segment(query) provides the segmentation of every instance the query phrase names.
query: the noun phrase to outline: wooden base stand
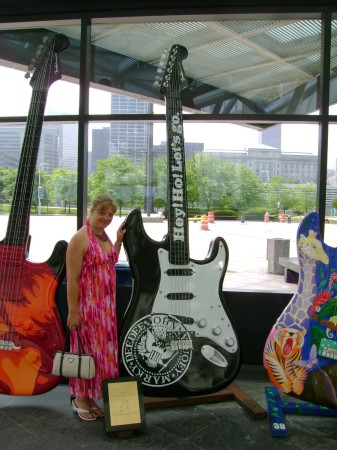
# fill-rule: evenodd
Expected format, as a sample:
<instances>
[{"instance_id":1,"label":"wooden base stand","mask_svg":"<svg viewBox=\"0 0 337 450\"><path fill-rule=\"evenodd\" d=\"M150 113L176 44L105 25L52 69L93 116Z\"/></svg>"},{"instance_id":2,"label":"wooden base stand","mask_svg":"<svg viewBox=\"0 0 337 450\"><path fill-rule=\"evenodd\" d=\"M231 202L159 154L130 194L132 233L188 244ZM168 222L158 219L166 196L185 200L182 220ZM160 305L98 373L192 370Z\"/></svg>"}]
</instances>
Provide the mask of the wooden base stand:
<instances>
[{"instance_id":1,"label":"wooden base stand","mask_svg":"<svg viewBox=\"0 0 337 450\"><path fill-rule=\"evenodd\" d=\"M230 401L234 401L240 405L252 418L256 420L265 419L267 416L267 411L264 409L249 396L246 392L241 389L234 383L232 383L227 388L212 394L201 396L197 396L178 398L166 398L144 397L144 403L145 409L163 408L167 407L184 406L195 404Z\"/></svg>"}]
</instances>

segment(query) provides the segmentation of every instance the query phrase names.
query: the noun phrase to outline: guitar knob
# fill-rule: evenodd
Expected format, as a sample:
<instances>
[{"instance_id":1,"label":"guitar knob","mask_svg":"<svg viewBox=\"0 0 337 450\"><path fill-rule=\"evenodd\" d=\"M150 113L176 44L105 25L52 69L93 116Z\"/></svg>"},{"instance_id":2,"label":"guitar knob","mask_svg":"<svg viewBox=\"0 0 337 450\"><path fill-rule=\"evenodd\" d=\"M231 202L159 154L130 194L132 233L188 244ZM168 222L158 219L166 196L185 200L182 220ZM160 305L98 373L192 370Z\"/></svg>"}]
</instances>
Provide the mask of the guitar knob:
<instances>
[{"instance_id":1,"label":"guitar knob","mask_svg":"<svg viewBox=\"0 0 337 450\"><path fill-rule=\"evenodd\" d=\"M215 326L212 328L212 332L215 336L219 336L221 334L222 330L220 326Z\"/></svg>"},{"instance_id":2,"label":"guitar knob","mask_svg":"<svg viewBox=\"0 0 337 450\"><path fill-rule=\"evenodd\" d=\"M235 343L235 341L233 337L227 337L225 340L225 345L228 347L232 347Z\"/></svg>"},{"instance_id":3,"label":"guitar knob","mask_svg":"<svg viewBox=\"0 0 337 450\"><path fill-rule=\"evenodd\" d=\"M205 318L201 318L196 321L196 322L198 326L198 327L202 328L206 327L207 323L207 320Z\"/></svg>"}]
</instances>

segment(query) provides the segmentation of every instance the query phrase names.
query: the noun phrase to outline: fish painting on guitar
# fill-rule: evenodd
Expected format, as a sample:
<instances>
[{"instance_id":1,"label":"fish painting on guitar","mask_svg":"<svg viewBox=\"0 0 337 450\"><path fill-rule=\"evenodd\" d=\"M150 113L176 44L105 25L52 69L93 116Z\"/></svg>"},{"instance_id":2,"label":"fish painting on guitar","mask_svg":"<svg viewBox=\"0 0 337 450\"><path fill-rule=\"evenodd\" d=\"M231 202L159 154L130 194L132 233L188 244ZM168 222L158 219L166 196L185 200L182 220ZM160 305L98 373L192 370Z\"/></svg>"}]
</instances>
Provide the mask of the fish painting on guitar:
<instances>
[{"instance_id":1,"label":"fish painting on guitar","mask_svg":"<svg viewBox=\"0 0 337 450\"><path fill-rule=\"evenodd\" d=\"M167 397L201 395L218 391L231 383L240 368L241 356L239 341L224 301L222 287L228 260L228 248L224 238L218 237L211 242L206 259L202 261L191 259L189 255L187 193L186 182L181 91L189 86L181 63L187 56L187 49L179 45L175 45L165 54L155 83L166 99L168 206L168 234L159 242L152 240L145 231L140 210L136 209L129 214L125 224L127 232L123 241L133 279L133 288L130 303L124 319L120 335L121 368L130 375L140 377L145 395Z\"/></svg>"},{"instance_id":2,"label":"fish painting on guitar","mask_svg":"<svg viewBox=\"0 0 337 450\"><path fill-rule=\"evenodd\" d=\"M29 244L29 220L37 157L48 90L52 83L61 78L59 63L59 53L69 47L69 41L65 36L60 34L54 36L41 53L31 76L32 96L27 121L11 208L5 237L0 243L0 394L29 396L47 392L60 382L60 378L51 374L54 352L64 346L64 333L55 302L56 291L65 274L65 255L67 244L64 240L57 242L51 255L46 262L35 263L27 259Z\"/></svg>"},{"instance_id":3,"label":"fish painting on guitar","mask_svg":"<svg viewBox=\"0 0 337 450\"><path fill-rule=\"evenodd\" d=\"M297 246L300 271L297 291L271 330L266 342L264 352L264 365L271 381L280 391L304 401L331 408L337 408L336 392L337 388L337 248L328 246L321 238L319 226L319 216L315 211L306 215L300 224L297 233Z\"/></svg>"}]
</instances>

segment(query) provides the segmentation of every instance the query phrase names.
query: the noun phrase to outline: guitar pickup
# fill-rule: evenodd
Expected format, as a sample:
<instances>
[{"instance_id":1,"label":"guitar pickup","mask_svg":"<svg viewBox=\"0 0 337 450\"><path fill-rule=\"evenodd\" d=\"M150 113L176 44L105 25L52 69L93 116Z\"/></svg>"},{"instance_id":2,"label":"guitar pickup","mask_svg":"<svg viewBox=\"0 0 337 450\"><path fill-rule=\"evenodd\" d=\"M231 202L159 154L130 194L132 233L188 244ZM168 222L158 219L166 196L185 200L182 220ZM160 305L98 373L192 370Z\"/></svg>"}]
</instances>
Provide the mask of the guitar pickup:
<instances>
[{"instance_id":1,"label":"guitar pickup","mask_svg":"<svg viewBox=\"0 0 337 450\"><path fill-rule=\"evenodd\" d=\"M178 276L192 276L195 272L195 271L189 268L169 268L165 273L169 276L177 277Z\"/></svg>"},{"instance_id":2,"label":"guitar pickup","mask_svg":"<svg viewBox=\"0 0 337 450\"><path fill-rule=\"evenodd\" d=\"M177 293L168 293L166 297L170 300L191 300L194 298L194 294L193 293L185 292L179 292Z\"/></svg>"}]
</instances>

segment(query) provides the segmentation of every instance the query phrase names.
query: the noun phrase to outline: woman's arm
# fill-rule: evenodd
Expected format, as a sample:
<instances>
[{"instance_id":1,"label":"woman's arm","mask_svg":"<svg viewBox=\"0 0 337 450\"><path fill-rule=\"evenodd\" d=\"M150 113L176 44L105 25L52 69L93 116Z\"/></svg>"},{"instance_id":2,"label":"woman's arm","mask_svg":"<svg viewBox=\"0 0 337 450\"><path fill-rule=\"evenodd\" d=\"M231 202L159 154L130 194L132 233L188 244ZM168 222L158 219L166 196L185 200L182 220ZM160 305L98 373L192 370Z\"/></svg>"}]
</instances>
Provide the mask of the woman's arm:
<instances>
[{"instance_id":1,"label":"woman's arm","mask_svg":"<svg viewBox=\"0 0 337 450\"><path fill-rule=\"evenodd\" d=\"M67 278L67 291L68 313L67 326L71 329L75 329L79 327L81 323L81 319L78 313L79 280L83 262L83 260L87 247L87 241L86 234L82 233L82 229L76 233L70 241L67 250L66 256Z\"/></svg>"},{"instance_id":2,"label":"woman's arm","mask_svg":"<svg viewBox=\"0 0 337 450\"><path fill-rule=\"evenodd\" d=\"M122 241L126 232L125 223L124 221L119 227L116 234L116 240L114 244L115 247L119 255L121 249Z\"/></svg>"}]
</instances>

